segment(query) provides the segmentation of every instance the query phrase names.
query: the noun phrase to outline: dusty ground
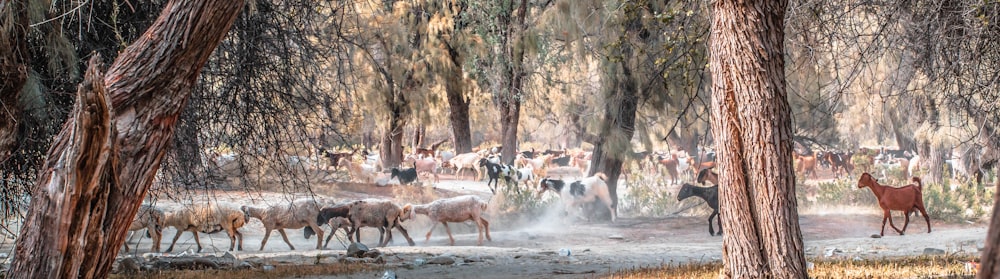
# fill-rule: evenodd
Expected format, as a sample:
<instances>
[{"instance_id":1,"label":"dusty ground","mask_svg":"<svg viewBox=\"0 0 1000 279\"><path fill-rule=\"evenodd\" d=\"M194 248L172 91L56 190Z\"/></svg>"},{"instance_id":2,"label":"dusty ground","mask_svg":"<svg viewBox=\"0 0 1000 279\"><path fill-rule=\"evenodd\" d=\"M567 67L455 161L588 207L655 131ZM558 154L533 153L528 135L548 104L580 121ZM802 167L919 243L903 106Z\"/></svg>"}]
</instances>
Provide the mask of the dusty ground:
<instances>
[{"instance_id":1,"label":"dusty ground","mask_svg":"<svg viewBox=\"0 0 1000 279\"><path fill-rule=\"evenodd\" d=\"M721 236L708 236L706 215L653 218L622 216L617 223L566 221L555 213L539 221L509 227L501 220L491 220L493 241L477 247L475 225L469 224L452 224L457 246L449 246L447 237L440 225L429 242L423 239L431 223L424 217L403 223L417 244L411 248L395 230L394 241L389 247L377 248L386 255L387 264L380 270L392 270L401 278L571 278L599 276L624 268L696 261L713 261L721 259ZM900 236L889 230L884 238L872 238L881 228L881 213L874 205L869 207L804 210L800 220L807 256L811 258L838 257L889 257L923 254L925 248L935 248L951 253L966 253L972 256L985 238L987 224L977 223L953 224L932 220L933 233L927 233L923 219L912 223L905 236ZM328 250L315 250L315 239L303 239L301 230L287 231L289 238L297 249L291 252L278 233L273 232L263 252L258 251L264 233L260 222L255 219L241 230L244 235L244 250L234 253L240 258L268 264L306 264L335 262L346 251L344 242L332 241ZM432 191L417 191L414 186L375 187L355 184L322 184L316 187L316 193L339 200L345 200L376 196L392 198L403 204L419 194L424 200L470 193L489 198L489 192L483 182L456 181L445 175ZM249 196L242 192L218 192L211 195L219 201L257 204L287 200L279 193L256 194ZM200 236L206 253L221 253L229 249L229 242L224 233ZM136 256L150 251L150 239L134 236L130 243ZM196 249L191 233L184 233L178 242L174 253ZM413 264L442 255L451 256L458 261L454 265ZM377 240L377 229L362 229L362 241L374 247ZM170 228L164 230L163 249L167 248L176 231ZM350 278L379 278L383 271L341 277ZM169 209L180 205L162 201L157 205ZM564 248L570 250L571 256L560 256L559 251ZM4 246L9 249L9 239Z\"/></svg>"}]
</instances>

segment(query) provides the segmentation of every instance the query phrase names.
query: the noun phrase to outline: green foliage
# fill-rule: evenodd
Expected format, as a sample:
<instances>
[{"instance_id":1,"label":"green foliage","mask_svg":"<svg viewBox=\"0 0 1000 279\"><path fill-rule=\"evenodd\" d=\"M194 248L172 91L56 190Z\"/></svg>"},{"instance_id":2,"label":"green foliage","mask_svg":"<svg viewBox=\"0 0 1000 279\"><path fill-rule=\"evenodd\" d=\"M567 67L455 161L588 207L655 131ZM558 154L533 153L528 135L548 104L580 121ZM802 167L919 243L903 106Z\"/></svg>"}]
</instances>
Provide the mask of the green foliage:
<instances>
[{"instance_id":1,"label":"green foliage","mask_svg":"<svg viewBox=\"0 0 1000 279\"><path fill-rule=\"evenodd\" d=\"M924 183L922 192L925 206L930 217L935 220L943 220L949 222L956 222L966 220L981 221L988 217L988 211L993 205L992 192L981 186L977 186L972 182L954 187L950 186L950 181L946 180L943 184L936 184ZM856 181L849 180L837 180L829 182L820 182L816 191L816 204L828 206L844 205L853 206L865 206L878 207L878 202L871 190L864 188L858 189ZM800 205L808 204L805 199L806 194L801 190L796 193ZM903 185L904 183L897 183L885 182L886 185ZM810 187L801 183L800 189Z\"/></svg>"},{"instance_id":2,"label":"green foliage","mask_svg":"<svg viewBox=\"0 0 1000 279\"><path fill-rule=\"evenodd\" d=\"M629 176L630 179L623 185L629 188L619 200L619 214L625 216L665 216L673 213L679 208L679 203L676 198L676 194L666 189L668 189L662 179L649 179L649 175L641 172L632 172Z\"/></svg>"},{"instance_id":3,"label":"green foliage","mask_svg":"<svg viewBox=\"0 0 1000 279\"><path fill-rule=\"evenodd\" d=\"M932 219L938 219L953 222L968 220L984 220L988 217L988 209L993 207L992 193L990 193L984 188L980 186L976 186L971 182L965 184L952 187L949 180L945 180L942 184L935 184L925 183L923 190L924 202L928 212Z\"/></svg>"},{"instance_id":4,"label":"green foliage","mask_svg":"<svg viewBox=\"0 0 1000 279\"><path fill-rule=\"evenodd\" d=\"M854 172L857 173L867 172L871 173L874 167L873 156L864 152L858 152L851 157L851 161L855 168Z\"/></svg>"},{"instance_id":5,"label":"green foliage","mask_svg":"<svg viewBox=\"0 0 1000 279\"><path fill-rule=\"evenodd\" d=\"M821 182L818 186L818 191L816 199L818 204L827 205L877 205L878 201L868 188L857 188L857 182L852 180L836 180L831 182Z\"/></svg>"}]
</instances>

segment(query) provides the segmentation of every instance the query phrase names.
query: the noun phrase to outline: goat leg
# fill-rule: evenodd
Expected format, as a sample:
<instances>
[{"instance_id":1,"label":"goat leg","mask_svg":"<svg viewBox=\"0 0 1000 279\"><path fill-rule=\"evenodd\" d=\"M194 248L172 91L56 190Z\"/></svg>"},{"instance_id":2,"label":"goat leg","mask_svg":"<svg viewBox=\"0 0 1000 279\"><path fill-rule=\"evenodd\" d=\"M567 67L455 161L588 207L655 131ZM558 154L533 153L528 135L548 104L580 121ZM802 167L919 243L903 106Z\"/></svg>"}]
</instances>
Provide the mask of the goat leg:
<instances>
[{"instance_id":1,"label":"goat leg","mask_svg":"<svg viewBox=\"0 0 1000 279\"><path fill-rule=\"evenodd\" d=\"M184 231L185 230L178 230L176 233L174 238L173 239L171 244L165 252L169 253L172 252L173 249L176 243L180 236Z\"/></svg>"},{"instance_id":2,"label":"goat leg","mask_svg":"<svg viewBox=\"0 0 1000 279\"><path fill-rule=\"evenodd\" d=\"M441 223L444 227L449 237L450 242L450 246L454 246L454 239L450 230L450 228L446 222L442 221Z\"/></svg>"},{"instance_id":3,"label":"goat leg","mask_svg":"<svg viewBox=\"0 0 1000 279\"><path fill-rule=\"evenodd\" d=\"M479 218L483 224L483 226L485 230L486 239L489 241L492 241L489 230L489 222L484 218L481 217Z\"/></svg>"},{"instance_id":4,"label":"goat leg","mask_svg":"<svg viewBox=\"0 0 1000 279\"><path fill-rule=\"evenodd\" d=\"M280 228L276 230L279 232L283 239L290 248L290 250L295 250L294 246L292 245L288 239L286 234L283 228Z\"/></svg>"},{"instance_id":5,"label":"goat leg","mask_svg":"<svg viewBox=\"0 0 1000 279\"><path fill-rule=\"evenodd\" d=\"M708 218L709 231L711 236L714 236L715 234L712 222L713 220L718 214L717 212L713 211Z\"/></svg>"},{"instance_id":6,"label":"goat leg","mask_svg":"<svg viewBox=\"0 0 1000 279\"><path fill-rule=\"evenodd\" d=\"M202 250L202 247L200 243L200 239L197 230L191 232L194 234L194 239L198 248L197 251L199 254Z\"/></svg>"},{"instance_id":7,"label":"goat leg","mask_svg":"<svg viewBox=\"0 0 1000 279\"><path fill-rule=\"evenodd\" d=\"M426 235L426 237L425 242L429 242L429 240L433 231L436 227L439 224L436 222L432 224L432 227L431 227Z\"/></svg>"},{"instance_id":8,"label":"goat leg","mask_svg":"<svg viewBox=\"0 0 1000 279\"><path fill-rule=\"evenodd\" d=\"M910 220L909 218L909 214L908 213L904 211L904 221L905 219L904 225L902 229L899 233L901 235L903 235L904 234Z\"/></svg>"},{"instance_id":9,"label":"goat leg","mask_svg":"<svg viewBox=\"0 0 1000 279\"><path fill-rule=\"evenodd\" d=\"M931 228L929 218L925 210L922 206L918 207L917 208L923 216L925 219L928 229L928 233L932 232L931 231Z\"/></svg>"},{"instance_id":10,"label":"goat leg","mask_svg":"<svg viewBox=\"0 0 1000 279\"><path fill-rule=\"evenodd\" d=\"M261 247L260 245L259 251L263 251L264 248L269 238L271 231L271 229L267 229L267 227L265 230L265 234L262 240Z\"/></svg>"},{"instance_id":11,"label":"goat leg","mask_svg":"<svg viewBox=\"0 0 1000 279\"><path fill-rule=\"evenodd\" d=\"M309 224L308 226L312 228L313 230L317 235L317 242L316 249L318 250L322 249L322 245L323 243L322 241L324 232L321 227L317 224ZM331 235L333 234L331 231Z\"/></svg>"},{"instance_id":12,"label":"goat leg","mask_svg":"<svg viewBox=\"0 0 1000 279\"><path fill-rule=\"evenodd\" d=\"M884 236L884 232L887 219L889 219L890 215L888 210L884 210L884 215L883 220L882 229L880 233L881 236Z\"/></svg>"},{"instance_id":13,"label":"goat leg","mask_svg":"<svg viewBox=\"0 0 1000 279\"><path fill-rule=\"evenodd\" d=\"M888 215L888 221L890 226L901 235L902 235L902 231L895 226L891 215L891 211L889 211L888 209L884 211L887 217ZM904 213L905 215L905 212Z\"/></svg>"},{"instance_id":14,"label":"goat leg","mask_svg":"<svg viewBox=\"0 0 1000 279\"><path fill-rule=\"evenodd\" d=\"M411 237L409 236L407 231L402 225L397 222L395 225L395 226L405 238L409 246L415 246L415 244Z\"/></svg>"}]
</instances>

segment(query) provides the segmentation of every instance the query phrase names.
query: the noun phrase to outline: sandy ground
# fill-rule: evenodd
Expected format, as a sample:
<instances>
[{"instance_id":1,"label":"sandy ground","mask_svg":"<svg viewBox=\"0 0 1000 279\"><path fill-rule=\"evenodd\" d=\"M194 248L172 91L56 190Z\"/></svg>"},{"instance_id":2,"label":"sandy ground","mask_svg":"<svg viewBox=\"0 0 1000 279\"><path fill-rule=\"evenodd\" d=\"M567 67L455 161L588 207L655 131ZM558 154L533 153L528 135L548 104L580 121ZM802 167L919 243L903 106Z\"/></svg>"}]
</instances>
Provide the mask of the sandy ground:
<instances>
[{"instance_id":1,"label":"sandy ground","mask_svg":"<svg viewBox=\"0 0 1000 279\"><path fill-rule=\"evenodd\" d=\"M705 215L653 218L624 216L616 223L575 221L553 214L536 222L514 226L505 226L505 222L492 220L492 241L476 247L476 229L472 223L451 225L456 241L455 246L448 246L447 236L439 225L429 241L423 240L431 223L423 215L404 224L417 245L410 248L398 232L394 231L394 241L387 247L377 249L386 255L386 264L377 272L339 277L348 278L379 278L384 270L391 270L401 278L571 278L600 276L624 268L696 261L715 261L721 258L722 236L709 236ZM912 222L905 236L900 236L889 229L884 238L872 238L881 228L881 212L874 206L803 211L800 220L807 258L870 258L921 255L926 247L940 249L950 253L977 254L977 248L985 239L987 223L946 223L932 219L933 233L927 233L923 218ZM293 252L281 239L280 234L273 232L264 250L258 252L264 232L260 222L254 219L241 229L244 235L244 250L233 253L242 259L269 264L307 264L335 262L345 251L346 239L339 235L326 250L315 250L315 239L305 240L300 229L287 231L289 239L296 248ZM394 198L400 203L406 186L378 187L350 184L346 185L320 185L317 193L340 200L374 197ZM432 194L438 197L471 194L490 196L484 182L454 181L445 175ZM267 193L248 196L242 192L213 193L214 199L236 203L257 203L279 202L288 198L278 193ZM205 253L221 253L229 249L229 240L224 233L200 236ZM134 256L150 252L150 239L135 234L129 242ZM173 253L196 250L192 234L183 233ZM362 229L362 242L374 247L377 240L377 229ZM443 255L458 260L452 265L416 264ZM166 228L161 248L166 249L175 233L174 228ZM157 205L167 209L176 208L178 204L162 201ZM560 256L560 248L569 250L570 256ZM7 240L2 247L9 249L11 241Z\"/></svg>"}]
</instances>

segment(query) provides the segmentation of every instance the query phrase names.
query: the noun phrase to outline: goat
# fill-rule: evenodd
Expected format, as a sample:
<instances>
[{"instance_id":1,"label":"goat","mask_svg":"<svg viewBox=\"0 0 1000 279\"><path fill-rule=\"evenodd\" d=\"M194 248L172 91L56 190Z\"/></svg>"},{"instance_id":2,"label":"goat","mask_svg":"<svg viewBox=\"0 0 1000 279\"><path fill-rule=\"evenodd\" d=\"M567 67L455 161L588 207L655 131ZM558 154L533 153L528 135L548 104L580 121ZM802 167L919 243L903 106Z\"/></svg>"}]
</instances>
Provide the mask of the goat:
<instances>
[{"instance_id":1,"label":"goat","mask_svg":"<svg viewBox=\"0 0 1000 279\"><path fill-rule=\"evenodd\" d=\"M336 232L339 226L334 226L333 221L338 218L350 219L350 215L349 214L352 203L345 203L322 208L317 215L316 220L317 224L331 224L331 230L322 247L325 249ZM348 239L353 242L354 240L352 235L351 227L344 227L347 234ZM312 230L307 227L304 233L305 233L307 239L311 234ZM345 222L350 225L349 221Z\"/></svg>"},{"instance_id":2,"label":"goat","mask_svg":"<svg viewBox=\"0 0 1000 279\"><path fill-rule=\"evenodd\" d=\"M479 166L486 168L489 179L487 182L487 185L490 189L494 195L498 186L499 179L502 175L502 166L499 164L493 162L486 158L482 158L479 162ZM493 186L489 186L492 182Z\"/></svg>"},{"instance_id":3,"label":"goat","mask_svg":"<svg viewBox=\"0 0 1000 279\"><path fill-rule=\"evenodd\" d=\"M311 198L301 198L290 203L278 204L270 206L262 207L247 205L241 206L241 211L246 215L260 220L264 228L265 233L261 243L260 250L262 251L266 245L272 230L277 230L291 250L295 249L288 239L284 229L310 228L308 231L318 234L316 248L320 250L323 232L319 227L324 223L316 223L314 218L318 213L321 207L321 202Z\"/></svg>"},{"instance_id":4,"label":"goat","mask_svg":"<svg viewBox=\"0 0 1000 279\"><path fill-rule=\"evenodd\" d=\"M435 184L440 181L437 171L438 163L436 159L432 157L428 157L421 159L411 155L408 155L404 160L404 162L412 163L417 173L428 173L433 176Z\"/></svg>"},{"instance_id":5,"label":"goat","mask_svg":"<svg viewBox=\"0 0 1000 279\"><path fill-rule=\"evenodd\" d=\"M880 235L884 236L885 224L887 219L891 227L901 235L903 235L909 223L909 215L914 209L918 210L924 217L926 221L929 234L931 230L930 222L923 203L922 196L922 184L919 178L913 177L914 184L911 184L897 188L888 186L881 185L867 172L861 175L858 184L858 188L869 187L878 200L879 204L883 211L883 219L882 230ZM892 221L890 210L904 211L905 221L902 230L896 228Z\"/></svg>"},{"instance_id":6,"label":"goat","mask_svg":"<svg viewBox=\"0 0 1000 279\"><path fill-rule=\"evenodd\" d=\"M483 234L485 230L486 239L492 241L489 232L489 222L481 215L486 211L488 203L479 197L472 195L467 195L456 197L437 200L428 204L420 205L413 205L409 204L403 207L403 215L407 215L412 219L417 214L425 214L435 222L427 233L425 241L429 241L431 234L438 223L444 226L449 237L450 243L453 246L455 242L447 222L459 222L472 221L477 224L479 231L478 245L483 245Z\"/></svg>"},{"instance_id":7,"label":"goat","mask_svg":"<svg viewBox=\"0 0 1000 279\"><path fill-rule=\"evenodd\" d=\"M712 225L712 220L719 215L718 185L707 187L700 187L692 185L688 183L684 183L677 196L677 200L681 201L689 197L696 196L703 199L714 211L709 215L708 222L710 235L716 235ZM722 233L721 217L715 220L718 222L720 236ZM706 169L701 172L709 171Z\"/></svg>"},{"instance_id":8,"label":"goat","mask_svg":"<svg viewBox=\"0 0 1000 279\"><path fill-rule=\"evenodd\" d=\"M347 168L348 172L351 176L352 180L357 181L364 183L373 183L376 177L375 172L375 168L371 166L364 164L358 164L351 162L350 158L341 158L337 165Z\"/></svg>"},{"instance_id":9,"label":"goat","mask_svg":"<svg viewBox=\"0 0 1000 279\"><path fill-rule=\"evenodd\" d=\"M456 175L461 176L463 170L467 169L466 168L474 170L476 175L476 181L480 178L481 174L479 168L475 165L481 157L479 153L471 152L457 155L450 160L449 161L452 166L456 169Z\"/></svg>"},{"instance_id":10,"label":"goat","mask_svg":"<svg viewBox=\"0 0 1000 279\"><path fill-rule=\"evenodd\" d=\"M595 175L573 182L568 185L563 180L549 179L541 179L539 187L539 195L548 190L558 193L568 212L572 208L576 208L583 204L599 199L607 206L611 214L611 221L615 223L617 212L611 198L608 187L606 183L607 176L602 173L596 173Z\"/></svg>"},{"instance_id":11,"label":"goat","mask_svg":"<svg viewBox=\"0 0 1000 279\"><path fill-rule=\"evenodd\" d=\"M338 164L341 158L346 158L350 159L358 150L353 150L349 153L345 152L331 152L322 147L318 147L318 153L328 158L331 166L332 164L335 170L338 169Z\"/></svg>"},{"instance_id":12,"label":"goat","mask_svg":"<svg viewBox=\"0 0 1000 279\"><path fill-rule=\"evenodd\" d=\"M392 168L391 173L390 179L398 178L401 184L405 185L413 182L417 180L417 172L415 163L413 168L402 169L396 168Z\"/></svg>"},{"instance_id":13,"label":"goat","mask_svg":"<svg viewBox=\"0 0 1000 279\"><path fill-rule=\"evenodd\" d=\"M404 237L410 246L415 245L405 228L402 227L401 222L408 219L409 216L403 216L402 208L391 201L387 200L373 199L366 199L352 202L348 213L351 226L351 230L355 235L355 241L360 242L360 227L374 227L380 230L380 237L379 246L383 247L392 241L392 236L391 229L396 228Z\"/></svg>"}]
</instances>

